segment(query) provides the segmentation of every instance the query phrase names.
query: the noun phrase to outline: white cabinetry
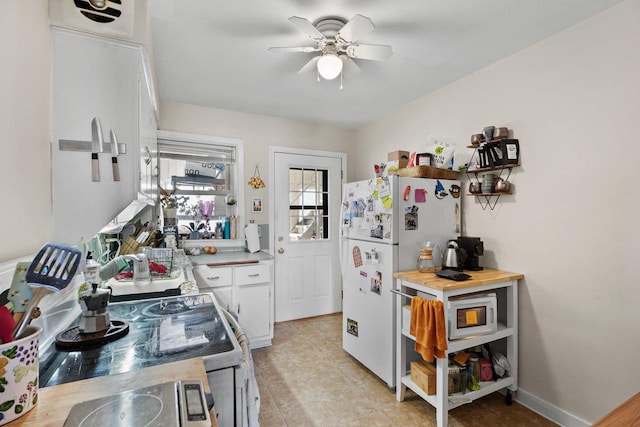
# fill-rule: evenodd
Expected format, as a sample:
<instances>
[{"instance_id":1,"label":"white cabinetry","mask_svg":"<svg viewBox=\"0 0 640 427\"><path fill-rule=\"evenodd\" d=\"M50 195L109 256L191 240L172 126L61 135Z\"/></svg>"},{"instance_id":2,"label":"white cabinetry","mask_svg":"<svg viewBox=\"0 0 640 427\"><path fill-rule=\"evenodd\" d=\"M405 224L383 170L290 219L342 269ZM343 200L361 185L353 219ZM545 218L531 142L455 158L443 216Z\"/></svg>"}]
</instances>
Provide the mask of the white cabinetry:
<instances>
[{"instance_id":1,"label":"white cabinetry","mask_svg":"<svg viewBox=\"0 0 640 427\"><path fill-rule=\"evenodd\" d=\"M233 267L209 267L205 265L199 265L194 268L194 273L199 289L206 292L213 292L220 306L226 310L235 313L232 303L233 275Z\"/></svg>"},{"instance_id":2,"label":"white cabinetry","mask_svg":"<svg viewBox=\"0 0 640 427\"><path fill-rule=\"evenodd\" d=\"M142 193L153 199L155 191L151 177L153 164L140 164L141 138L145 147L155 156L156 120L154 103L150 96L152 84L143 60L143 46L55 28L52 31L53 48L52 67L52 169L53 241L78 242L83 236L85 241L93 236ZM92 181L91 160L91 145L87 144L84 151L76 151L67 147L61 151L60 141L92 141L91 120L97 116L101 123L104 142L110 142L110 131L114 132L119 143L126 146L126 152L118 157L120 181L114 181L112 171L112 152L98 153L100 175L99 183Z\"/></svg>"},{"instance_id":3,"label":"white cabinetry","mask_svg":"<svg viewBox=\"0 0 640 427\"><path fill-rule=\"evenodd\" d=\"M406 388L409 388L426 401L436 408L437 426L447 426L448 411L463 404L504 388L508 389L507 402L511 401L512 392L517 390L518 361L517 352L518 346L517 283L524 275L486 269L482 271L470 272L472 279L460 282L440 278L431 273L420 273L416 271L402 272L393 274L397 281L397 307L396 329L397 373L398 383L396 395L398 401L404 401ZM447 340L448 349L445 353L446 358L436 358L436 395L429 395L412 381L410 374L410 360L422 360L417 353L411 351L415 339L402 324L403 307L418 291L430 294L443 302L445 309L445 324L449 325L448 301L450 297L479 292L491 291L498 293L498 329L496 333L455 340ZM468 348L498 341L505 346L505 354L511 365L510 374L496 381L482 382L479 390L448 395L448 355Z\"/></svg>"},{"instance_id":4,"label":"white cabinetry","mask_svg":"<svg viewBox=\"0 0 640 427\"><path fill-rule=\"evenodd\" d=\"M273 293L273 275L272 262L268 261L257 264L242 265L231 267L211 267L204 265L198 265L194 267L194 273L199 289L205 292L213 292L220 306L236 316L240 325L244 328L252 348L256 348L270 345L273 337L273 318L274 314Z\"/></svg>"}]
</instances>

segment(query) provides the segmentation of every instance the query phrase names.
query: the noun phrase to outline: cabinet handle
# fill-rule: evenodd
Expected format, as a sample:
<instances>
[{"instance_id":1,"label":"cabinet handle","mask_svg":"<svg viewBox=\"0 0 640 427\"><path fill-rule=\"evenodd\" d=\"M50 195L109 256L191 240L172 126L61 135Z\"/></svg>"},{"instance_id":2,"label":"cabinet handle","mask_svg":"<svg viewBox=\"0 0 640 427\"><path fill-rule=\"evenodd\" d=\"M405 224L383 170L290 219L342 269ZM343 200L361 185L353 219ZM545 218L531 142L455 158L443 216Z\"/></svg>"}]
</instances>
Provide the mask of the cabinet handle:
<instances>
[{"instance_id":1,"label":"cabinet handle","mask_svg":"<svg viewBox=\"0 0 640 427\"><path fill-rule=\"evenodd\" d=\"M217 276L213 277L207 277L207 280L219 280L220 278L220 276Z\"/></svg>"},{"instance_id":2,"label":"cabinet handle","mask_svg":"<svg viewBox=\"0 0 640 427\"><path fill-rule=\"evenodd\" d=\"M259 277L260 274L258 273L254 274L250 274L247 276L252 278L255 277Z\"/></svg>"}]
</instances>

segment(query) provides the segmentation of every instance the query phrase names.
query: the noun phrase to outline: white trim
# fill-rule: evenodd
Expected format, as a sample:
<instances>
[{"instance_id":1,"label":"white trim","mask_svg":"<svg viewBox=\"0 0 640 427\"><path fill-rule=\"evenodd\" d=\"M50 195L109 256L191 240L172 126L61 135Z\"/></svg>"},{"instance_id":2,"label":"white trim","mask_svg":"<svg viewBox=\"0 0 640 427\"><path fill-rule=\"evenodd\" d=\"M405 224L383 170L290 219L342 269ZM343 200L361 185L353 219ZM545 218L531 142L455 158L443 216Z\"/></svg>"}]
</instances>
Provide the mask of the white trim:
<instances>
[{"instance_id":1,"label":"white trim","mask_svg":"<svg viewBox=\"0 0 640 427\"><path fill-rule=\"evenodd\" d=\"M275 154L292 154L327 157L334 158L340 158L342 167L340 192L346 182L347 172L347 154L345 153L290 147L277 146L269 146L269 182L275 183ZM268 216L269 220L269 224L275 224L275 205L273 202L275 199L275 190L274 185L270 185L268 193L269 197L269 211ZM269 227L269 253L274 254L272 244L275 240L275 226Z\"/></svg>"},{"instance_id":2,"label":"white trim","mask_svg":"<svg viewBox=\"0 0 640 427\"><path fill-rule=\"evenodd\" d=\"M238 222L237 226L238 234L238 239L240 239L240 231L244 229L244 185L244 140L239 138L223 137L162 130L158 130L157 139L164 139L190 142L207 143L221 145L227 145L234 146L236 151L235 170L234 186L233 191L235 194L237 202L236 212L238 216Z\"/></svg>"},{"instance_id":3,"label":"white trim","mask_svg":"<svg viewBox=\"0 0 640 427\"><path fill-rule=\"evenodd\" d=\"M517 392L515 393L514 400L522 405L544 417L564 427L587 427L592 425L592 424L566 411L543 400L538 397L527 392L521 388L518 388Z\"/></svg>"}]
</instances>

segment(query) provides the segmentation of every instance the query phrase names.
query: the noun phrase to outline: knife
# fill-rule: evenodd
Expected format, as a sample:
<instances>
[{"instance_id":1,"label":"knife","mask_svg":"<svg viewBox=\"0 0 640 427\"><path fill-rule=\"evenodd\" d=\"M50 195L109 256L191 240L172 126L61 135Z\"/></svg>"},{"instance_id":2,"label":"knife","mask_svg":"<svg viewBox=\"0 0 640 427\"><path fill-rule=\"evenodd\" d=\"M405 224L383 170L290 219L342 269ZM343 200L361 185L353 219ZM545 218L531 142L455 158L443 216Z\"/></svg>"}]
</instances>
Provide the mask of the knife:
<instances>
[{"instance_id":1,"label":"knife","mask_svg":"<svg viewBox=\"0 0 640 427\"><path fill-rule=\"evenodd\" d=\"M120 177L118 161L119 150L118 143L115 133L110 129L110 139L112 146L111 145L112 157L112 163L113 181L120 181Z\"/></svg>"},{"instance_id":2,"label":"knife","mask_svg":"<svg viewBox=\"0 0 640 427\"><path fill-rule=\"evenodd\" d=\"M99 119L95 116L92 121L92 140L93 144L92 150L95 150L95 143L99 144L98 145L98 151L92 151L91 157L92 161L92 182L100 182L100 175L99 160L98 153L103 151L103 137L101 125Z\"/></svg>"}]
</instances>

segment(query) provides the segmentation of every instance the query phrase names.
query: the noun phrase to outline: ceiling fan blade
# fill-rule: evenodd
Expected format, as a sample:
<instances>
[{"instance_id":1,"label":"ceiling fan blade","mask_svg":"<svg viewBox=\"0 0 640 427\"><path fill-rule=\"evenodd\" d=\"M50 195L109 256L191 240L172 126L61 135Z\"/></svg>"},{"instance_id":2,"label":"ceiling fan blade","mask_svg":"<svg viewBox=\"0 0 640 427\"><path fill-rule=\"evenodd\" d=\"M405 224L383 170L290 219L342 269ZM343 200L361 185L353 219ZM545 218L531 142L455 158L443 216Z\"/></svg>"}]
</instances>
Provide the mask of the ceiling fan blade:
<instances>
[{"instance_id":1,"label":"ceiling fan blade","mask_svg":"<svg viewBox=\"0 0 640 427\"><path fill-rule=\"evenodd\" d=\"M325 36L309 21L307 19L295 16L293 16L288 19L298 30L308 35L312 39L319 42L326 40Z\"/></svg>"},{"instance_id":2,"label":"ceiling fan blade","mask_svg":"<svg viewBox=\"0 0 640 427\"><path fill-rule=\"evenodd\" d=\"M320 49L316 47L271 47L267 50L271 51L280 52L302 52L307 53L311 52L320 51Z\"/></svg>"},{"instance_id":3,"label":"ceiling fan blade","mask_svg":"<svg viewBox=\"0 0 640 427\"><path fill-rule=\"evenodd\" d=\"M387 45L361 44L354 44L347 46L346 51L347 55L352 58L371 60L386 60L393 54L391 46Z\"/></svg>"},{"instance_id":4,"label":"ceiling fan blade","mask_svg":"<svg viewBox=\"0 0 640 427\"><path fill-rule=\"evenodd\" d=\"M360 67L350 58L346 55L339 55L339 56L343 63L342 73L344 77L349 77L354 76L360 73L361 71Z\"/></svg>"},{"instance_id":5,"label":"ceiling fan blade","mask_svg":"<svg viewBox=\"0 0 640 427\"><path fill-rule=\"evenodd\" d=\"M300 74L308 72L314 69L317 69L317 63L321 56L315 56L302 67L298 72Z\"/></svg>"},{"instance_id":6,"label":"ceiling fan blade","mask_svg":"<svg viewBox=\"0 0 640 427\"><path fill-rule=\"evenodd\" d=\"M336 39L340 39L344 42L351 43L361 39L359 38L375 29L371 19L359 14L357 14L339 30L336 35Z\"/></svg>"}]
</instances>

